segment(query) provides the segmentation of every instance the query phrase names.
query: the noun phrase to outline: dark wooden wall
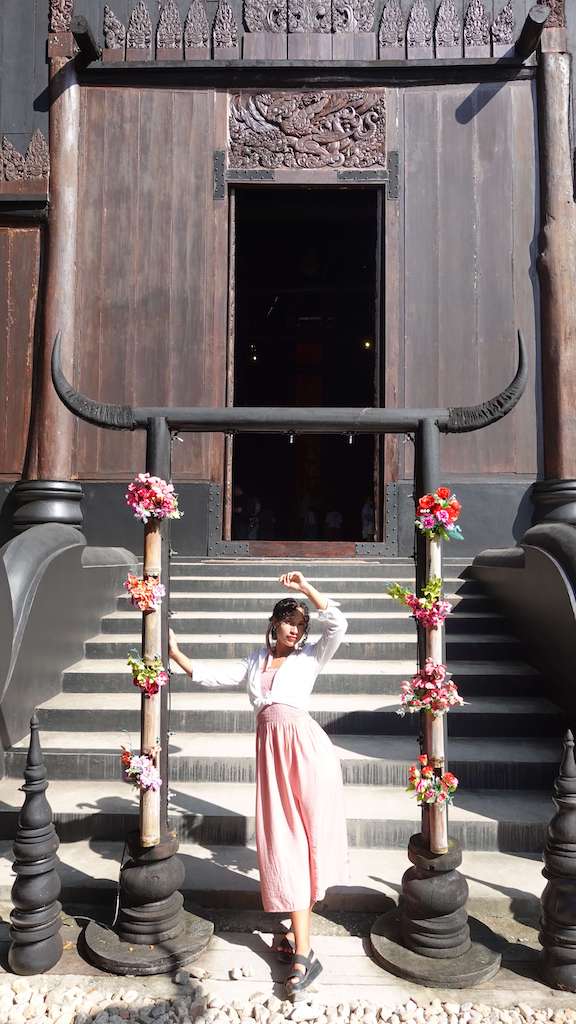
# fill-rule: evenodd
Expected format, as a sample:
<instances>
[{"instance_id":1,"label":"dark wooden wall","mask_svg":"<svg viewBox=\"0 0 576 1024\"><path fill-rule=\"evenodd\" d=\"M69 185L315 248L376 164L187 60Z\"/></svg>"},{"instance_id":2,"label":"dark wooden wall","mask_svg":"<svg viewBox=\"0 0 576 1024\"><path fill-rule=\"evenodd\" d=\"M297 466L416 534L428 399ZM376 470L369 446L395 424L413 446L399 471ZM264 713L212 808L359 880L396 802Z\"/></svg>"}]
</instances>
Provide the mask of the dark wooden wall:
<instances>
[{"instance_id":1,"label":"dark wooden wall","mask_svg":"<svg viewBox=\"0 0 576 1024\"><path fill-rule=\"evenodd\" d=\"M227 202L213 203L213 150L226 144L225 96L209 90L86 89L82 93L80 188L81 207L78 235L77 319L77 385L88 394L106 401L147 405L224 405L227 314ZM143 466L143 435L120 435L77 424L76 471L81 479L125 479ZM174 474L180 479L219 479L221 472L221 437L187 437L175 450Z\"/></svg>"},{"instance_id":2,"label":"dark wooden wall","mask_svg":"<svg viewBox=\"0 0 576 1024\"><path fill-rule=\"evenodd\" d=\"M499 392L513 375L516 359L515 329L521 327L530 352L531 374L529 386L517 409L505 420L481 432L443 440L443 468L453 474L503 473L533 475L538 471L539 383L538 294L536 264L538 221L537 160L535 130L535 90L530 81L493 85L408 89L403 103L405 188L403 215L403 269L405 280L403 299L404 352L401 361L404 398L400 405L428 407L475 404Z\"/></svg>"},{"instance_id":3,"label":"dark wooden wall","mask_svg":"<svg viewBox=\"0 0 576 1024\"><path fill-rule=\"evenodd\" d=\"M22 474L26 451L31 402L34 337L37 314L38 282L40 263L41 233L39 227L19 228L0 228L0 379L2 383L2 402L0 406L0 479L16 479Z\"/></svg>"},{"instance_id":4,"label":"dark wooden wall","mask_svg":"<svg viewBox=\"0 0 576 1024\"><path fill-rule=\"evenodd\" d=\"M24 153L34 130L40 128L47 139L48 129L48 99L47 95L48 69L46 61L46 45L48 25L48 0L2 0L0 7L0 135L6 135L20 152Z\"/></svg>"}]
</instances>

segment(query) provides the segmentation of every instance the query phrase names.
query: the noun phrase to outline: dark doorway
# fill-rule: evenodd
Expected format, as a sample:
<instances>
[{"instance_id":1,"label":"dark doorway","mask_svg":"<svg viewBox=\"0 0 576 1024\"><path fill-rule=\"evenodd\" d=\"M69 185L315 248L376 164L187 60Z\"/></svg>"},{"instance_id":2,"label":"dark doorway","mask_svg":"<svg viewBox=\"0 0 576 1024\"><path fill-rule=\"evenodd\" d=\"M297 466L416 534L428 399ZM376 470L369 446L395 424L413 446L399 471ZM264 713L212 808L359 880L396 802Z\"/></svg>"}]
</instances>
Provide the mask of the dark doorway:
<instances>
[{"instance_id":1,"label":"dark doorway","mask_svg":"<svg viewBox=\"0 0 576 1024\"><path fill-rule=\"evenodd\" d=\"M234 404L238 406L370 406L379 404L377 378L379 347L377 337L378 193L377 189L261 189L239 189L236 194L236 222ZM232 538L273 541L374 541L375 440L367 436L283 436L243 435L234 440L232 483Z\"/></svg>"}]
</instances>

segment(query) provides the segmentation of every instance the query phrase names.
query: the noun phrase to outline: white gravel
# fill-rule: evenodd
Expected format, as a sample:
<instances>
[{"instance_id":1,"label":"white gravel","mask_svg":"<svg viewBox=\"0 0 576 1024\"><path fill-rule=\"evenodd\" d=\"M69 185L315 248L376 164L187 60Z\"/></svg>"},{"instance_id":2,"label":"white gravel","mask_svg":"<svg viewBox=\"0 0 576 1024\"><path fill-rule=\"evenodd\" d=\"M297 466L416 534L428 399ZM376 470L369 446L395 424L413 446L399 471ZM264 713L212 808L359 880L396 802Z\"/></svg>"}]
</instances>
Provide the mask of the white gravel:
<instances>
[{"instance_id":1,"label":"white gravel","mask_svg":"<svg viewBox=\"0 0 576 1024\"><path fill-rule=\"evenodd\" d=\"M256 1024L282 1024L289 1021L299 1024L576 1024L576 1009L536 1008L521 1004L504 1009L481 1003L432 1000L425 1003L410 999L393 1008L358 999L335 1005L327 1004L316 991L308 1000L295 1004L261 992L254 992L248 999L234 999L229 1003L202 985L207 972L192 968L174 975L174 996L160 999L135 986L132 979L42 977L33 979L17 978L0 983L0 1024ZM229 969L239 979L247 975L242 967Z\"/></svg>"}]
</instances>

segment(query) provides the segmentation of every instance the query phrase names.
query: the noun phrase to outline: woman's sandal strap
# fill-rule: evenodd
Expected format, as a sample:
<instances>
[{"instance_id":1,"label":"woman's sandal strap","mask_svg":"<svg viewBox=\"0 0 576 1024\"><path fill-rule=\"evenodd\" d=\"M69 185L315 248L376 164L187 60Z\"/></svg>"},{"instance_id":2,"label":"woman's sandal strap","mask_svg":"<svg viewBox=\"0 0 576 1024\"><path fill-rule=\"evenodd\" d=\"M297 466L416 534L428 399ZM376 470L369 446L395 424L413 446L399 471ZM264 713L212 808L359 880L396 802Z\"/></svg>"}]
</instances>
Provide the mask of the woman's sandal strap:
<instances>
[{"instance_id":1,"label":"woman's sandal strap","mask_svg":"<svg viewBox=\"0 0 576 1024\"><path fill-rule=\"evenodd\" d=\"M307 968L310 966L314 959L314 953L312 949L307 957L300 954L294 954L292 961L292 965L298 964Z\"/></svg>"}]
</instances>

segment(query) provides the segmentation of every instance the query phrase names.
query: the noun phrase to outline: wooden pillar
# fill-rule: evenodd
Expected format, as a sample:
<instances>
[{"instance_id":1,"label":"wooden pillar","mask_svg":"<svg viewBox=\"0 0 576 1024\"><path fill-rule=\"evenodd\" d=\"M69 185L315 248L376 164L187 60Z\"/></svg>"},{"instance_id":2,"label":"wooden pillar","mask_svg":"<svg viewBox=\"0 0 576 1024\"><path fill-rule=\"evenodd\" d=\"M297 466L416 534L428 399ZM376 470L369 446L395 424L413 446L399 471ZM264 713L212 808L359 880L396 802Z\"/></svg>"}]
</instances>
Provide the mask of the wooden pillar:
<instances>
[{"instance_id":1,"label":"wooden pillar","mask_svg":"<svg viewBox=\"0 0 576 1024\"><path fill-rule=\"evenodd\" d=\"M50 201L48 225L46 283L42 361L39 395L38 477L43 480L69 480L72 472L72 450L74 419L60 401L53 388L50 370L51 351L58 330L62 331L62 366L69 380L73 380L73 358L75 331L76 225L77 220L80 101L75 64L68 56L53 56L50 61L50 104L49 127L50 169ZM66 32L59 40L69 37Z\"/></svg>"},{"instance_id":2,"label":"wooden pillar","mask_svg":"<svg viewBox=\"0 0 576 1024\"><path fill-rule=\"evenodd\" d=\"M566 53L542 52L539 59L538 82L539 132L542 217L539 268L541 291L542 359L544 439L544 469L546 480L574 480L576 476L576 215L573 190L572 159L569 130L570 78L570 57Z\"/></svg>"},{"instance_id":3,"label":"wooden pillar","mask_svg":"<svg viewBox=\"0 0 576 1024\"><path fill-rule=\"evenodd\" d=\"M48 38L48 49L50 82L49 139L50 160L48 225L46 233L45 270L42 276L43 329L39 349L32 422L28 448L30 454L24 479L16 484L12 493L12 532L19 533L33 526L54 523L81 527L83 521L80 503L83 497L81 484L71 479L73 474L72 455L75 420L58 398L51 380L51 355L56 333L62 331L62 366L69 380L73 380L73 359L75 331L76 228L78 196L78 160L80 115L79 89L73 57L74 41L70 31L51 31Z\"/></svg>"}]
</instances>

